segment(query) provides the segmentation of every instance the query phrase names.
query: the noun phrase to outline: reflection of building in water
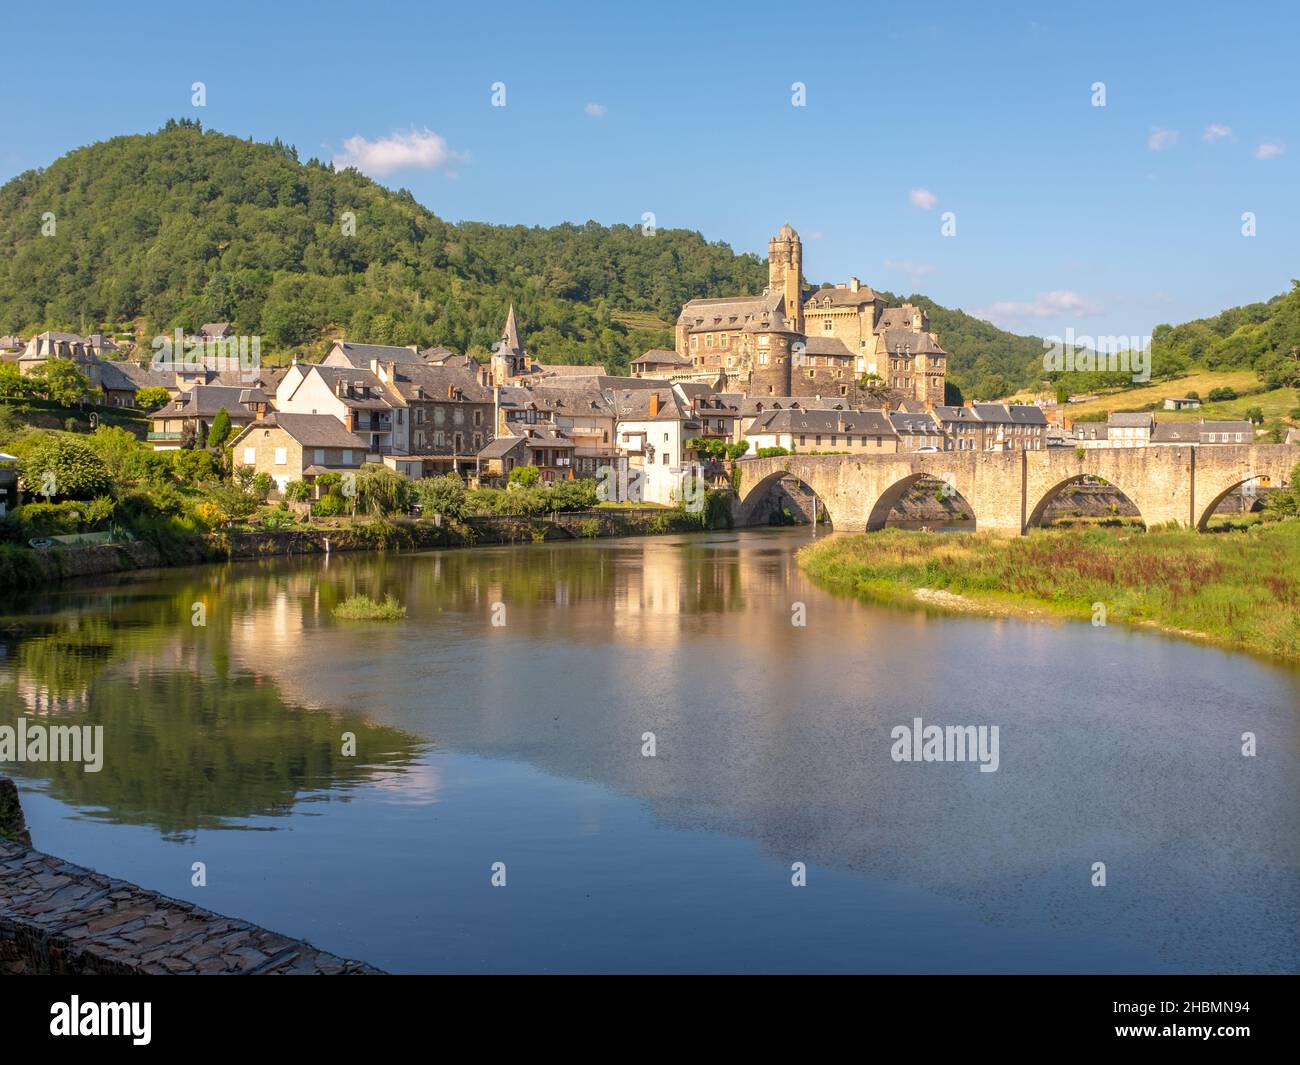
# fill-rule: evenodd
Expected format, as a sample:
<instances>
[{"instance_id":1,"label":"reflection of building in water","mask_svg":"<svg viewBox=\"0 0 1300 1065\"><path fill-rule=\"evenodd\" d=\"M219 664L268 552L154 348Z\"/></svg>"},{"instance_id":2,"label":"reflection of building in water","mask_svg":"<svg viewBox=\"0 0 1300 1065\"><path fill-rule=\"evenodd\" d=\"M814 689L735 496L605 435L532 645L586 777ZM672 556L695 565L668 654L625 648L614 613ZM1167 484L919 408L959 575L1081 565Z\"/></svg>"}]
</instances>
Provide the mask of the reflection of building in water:
<instances>
[{"instance_id":1,"label":"reflection of building in water","mask_svg":"<svg viewBox=\"0 0 1300 1065\"><path fill-rule=\"evenodd\" d=\"M14 681L14 688L27 713L33 715L49 715L80 714L89 707L89 688L85 686L70 690L56 690L19 672Z\"/></svg>"},{"instance_id":2,"label":"reflection of building in water","mask_svg":"<svg viewBox=\"0 0 1300 1065\"><path fill-rule=\"evenodd\" d=\"M643 642L674 643L679 637L679 615L682 609L682 559L680 546L646 542L634 557L634 564L619 566L615 574L613 628L619 636Z\"/></svg>"}]
</instances>

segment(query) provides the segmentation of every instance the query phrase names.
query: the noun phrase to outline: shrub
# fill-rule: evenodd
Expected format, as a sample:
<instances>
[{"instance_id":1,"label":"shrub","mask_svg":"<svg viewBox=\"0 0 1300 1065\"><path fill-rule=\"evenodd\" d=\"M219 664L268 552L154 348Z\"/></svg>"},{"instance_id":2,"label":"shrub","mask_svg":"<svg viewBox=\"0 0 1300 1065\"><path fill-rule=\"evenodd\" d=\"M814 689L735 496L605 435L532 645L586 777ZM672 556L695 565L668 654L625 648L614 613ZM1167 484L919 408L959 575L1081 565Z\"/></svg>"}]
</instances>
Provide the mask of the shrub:
<instances>
[{"instance_id":1,"label":"shrub","mask_svg":"<svg viewBox=\"0 0 1300 1065\"><path fill-rule=\"evenodd\" d=\"M391 621L400 620L405 617L407 608L399 603L390 592L381 603L364 595L353 595L333 609L334 617L346 620L382 620Z\"/></svg>"},{"instance_id":2,"label":"shrub","mask_svg":"<svg viewBox=\"0 0 1300 1065\"><path fill-rule=\"evenodd\" d=\"M1208 394L1208 401L1215 402L1235 400L1237 396L1235 389L1226 386L1212 389Z\"/></svg>"},{"instance_id":3,"label":"shrub","mask_svg":"<svg viewBox=\"0 0 1300 1065\"><path fill-rule=\"evenodd\" d=\"M263 472L255 475L252 483L253 493L260 499L264 501L271 491L274 486L274 482L272 478L269 474Z\"/></svg>"},{"instance_id":4,"label":"shrub","mask_svg":"<svg viewBox=\"0 0 1300 1065\"><path fill-rule=\"evenodd\" d=\"M307 482L300 480L287 482L284 491L284 497L286 501L293 502L304 502L310 499L311 493L311 487Z\"/></svg>"},{"instance_id":5,"label":"shrub","mask_svg":"<svg viewBox=\"0 0 1300 1065\"><path fill-rule=\"evenodd\" d=\"M761 458L786 456L792 453L784 447L775 446L757 449L757 457Z\"/></svg>"},{"instance_id":6,"label":"shrub","mask_svg":"<svg viewBox=\"0 0 1300 1065\"><path fill-rule=\"evenodd\" d=\"M312 505L312 513L319 517L335 517L344 513L344 502L341 496L334 494L326 494L319 499Z\"/></svg>"},{"instance_id":7,"label":"shrub","mask_svg":"<svg viewBox=\"0 0 1300 1065\"><path fill-rule=\"evenodd\" d=\"M579 531L582 536L586 538L597 538L601 530L601 522L595 518L589 518L583 520L579 525Z\"/></svg>"},{"instance_id":8,"label":"shrub","mask_svg":"<svg viewBox=\"0 0 1300 1065\"><path fill-rule=\"evenodd\" d=\"M537 466L518 466L510 471L508 481L511 486L517 486L525 488L535 487L540 483L541 471Z\"/></svg>"},{"instance_id":9,"label":"shrub","mask_svg":"<svg viewBox=\"0 0 1300 1065\"><path fill-rule=\"evenodd\" d=\"M203 450L178 449L170 453L173 473L181 483L196 486L217 476L216 463L211 453Z\"/></svg>"},{"instance_id":10,"label":"shrub","mask_svg":"<svg viewBox=\"0 0 1300 1065\"><path fill-rule=\"evenodd\" d=\"M424 511L441 514L454 519L460 518L465 512L467 495L464 483L457 473L449 473L420 481L414 485L414 494Z\"/></svg>"},{"instance_id":11,"label":"shrub","mask_svg":"<svg viewBox=\"0 0 1300 1065\"><path fill-rule=\"evenodd\" d=\"M83 441L52 435L42 435L27 448L23 460L23 476L29 488L42 494L46 484L53 488L51 495L62 498L85 499L112 493L113 486L111 474L103 460Z\"/></svg>"},{"instance_id":12,"label":"shrub","mask_svg":"<svg viewBox=\"0 0 1300 1065\"><path fill-rule=\"evenodd\" d=\"M160 386L151 386L138 390L135 397L137 409L148 411L155 411L168 403L170 399L170 394L167 389Z\"/></svg>"}]
</instances>

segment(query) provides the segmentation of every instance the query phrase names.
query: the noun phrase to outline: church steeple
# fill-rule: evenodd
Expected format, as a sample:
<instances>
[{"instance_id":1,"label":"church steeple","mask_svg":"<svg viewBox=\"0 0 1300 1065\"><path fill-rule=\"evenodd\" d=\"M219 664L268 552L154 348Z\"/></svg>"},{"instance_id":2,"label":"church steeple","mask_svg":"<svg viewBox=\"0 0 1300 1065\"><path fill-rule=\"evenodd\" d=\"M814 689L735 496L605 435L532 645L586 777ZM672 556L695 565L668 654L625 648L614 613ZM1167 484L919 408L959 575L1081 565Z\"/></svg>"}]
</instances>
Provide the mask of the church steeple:
<instances>
[{"instance_id":1,"label":"church steeple","mask_svg":"<svg viewBox=\"0 0 1300 1065\"><path fill-rule=\"evenodd\" d=\"M511 303L498 352L508 363L512 375L517 375L527 371L527 358L519 337L514 307Z\"/></svg>"}]
</instances>

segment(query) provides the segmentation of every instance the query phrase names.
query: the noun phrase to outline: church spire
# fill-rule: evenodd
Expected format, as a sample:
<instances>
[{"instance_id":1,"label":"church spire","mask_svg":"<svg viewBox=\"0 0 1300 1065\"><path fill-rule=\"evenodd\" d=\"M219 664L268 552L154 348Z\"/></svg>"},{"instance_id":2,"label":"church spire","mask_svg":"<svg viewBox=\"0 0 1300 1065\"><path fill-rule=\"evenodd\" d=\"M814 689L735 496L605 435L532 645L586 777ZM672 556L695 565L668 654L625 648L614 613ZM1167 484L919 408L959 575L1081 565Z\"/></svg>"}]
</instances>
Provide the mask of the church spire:
<instances>
[{"instance_id":1,"label":"church spire","mask_svg":"<svg viewBox=\"0 0 1300 1065\"><path fill-rule=\"evenodd\" d=\"M522 360L523 350L519 338L513 304L510 304L507 320L501 340L500 353L505 356Z\"/></svg>"}]
</instances>

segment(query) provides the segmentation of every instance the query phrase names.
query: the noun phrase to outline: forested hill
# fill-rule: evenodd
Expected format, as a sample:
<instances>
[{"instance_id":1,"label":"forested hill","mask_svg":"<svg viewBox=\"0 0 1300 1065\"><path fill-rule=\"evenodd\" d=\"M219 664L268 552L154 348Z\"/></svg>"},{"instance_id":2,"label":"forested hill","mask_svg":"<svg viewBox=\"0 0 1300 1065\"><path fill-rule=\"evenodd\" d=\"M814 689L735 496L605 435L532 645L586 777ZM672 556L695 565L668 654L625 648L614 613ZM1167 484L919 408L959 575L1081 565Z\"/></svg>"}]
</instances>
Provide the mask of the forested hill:
<instances>
[{"instance_id":1,"label":"forested hill","mask_svg":"<svg viewBox=\"0 0 1300 1065\"><path fill-rule=\"evenodd\" d=\"M83 333L135 331L141 337L228 320L238 333L262 335L264 354L319 351L321 340L339 334L363 342L433 345L484 354L498 337L508 303L516 303L526 345L544 362L601 362L618 371L649 346L672 346L668 327L687 298L759 292L766 280L765 262L685 230L660 230L649 239L636 226L564 225L548 228L443 222L404 190L391 191L352 170L339 172L315 159L302 164L292 146L255 143L172 120L158 133L119 137L71 152L44 170L23 173L0 190L0 334L61 329ZM961 384L998 372L1016 384L1042 345L914 296L925 307L951 356L951 373ZM42 235L47 212L53 214L54 235ZM347 212L355 216L355 235L343 231Z\"/></svg>"}]
</instances>

